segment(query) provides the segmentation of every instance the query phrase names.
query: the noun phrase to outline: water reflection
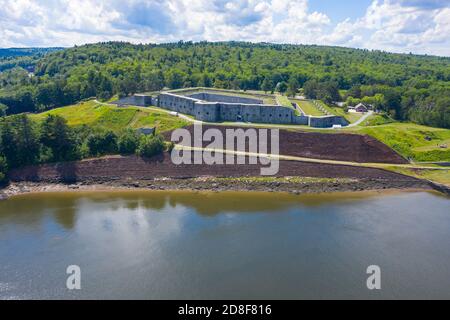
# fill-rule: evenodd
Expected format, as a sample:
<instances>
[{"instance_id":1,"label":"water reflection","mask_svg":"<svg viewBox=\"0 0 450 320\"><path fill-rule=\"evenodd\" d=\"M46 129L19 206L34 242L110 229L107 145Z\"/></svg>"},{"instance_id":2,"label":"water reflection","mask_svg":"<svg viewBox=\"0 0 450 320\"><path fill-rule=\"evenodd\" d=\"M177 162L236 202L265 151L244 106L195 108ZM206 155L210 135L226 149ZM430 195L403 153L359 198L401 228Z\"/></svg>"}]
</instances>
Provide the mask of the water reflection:
<instances>
[{"instance_id":1,"label":"water reflection","mask_svg":"<svg viewBox=\"0 0 450 320\"><path fill-rule=\"evenodd\" d=\"M297 196L288 194L259 193L125 192L33 193L0 202L0 298L68 298L221 299L334 298L450 298L450 252L447 245L450 241L449 199L437 196L433 193L347 194ZM369 292L365 286L366 269L369 264L379 264L383 271L383 292ZM66 291L66 267L71 264L81 265L84 282L81 292Z\"/></svg>"},{"instance_id":2,"label":"water reflection","mask_svg":"<svg viewBox=\"0 0 450 320\"><path fill-rule=\"evenodd\" d=\"M71 229L75 226L77 219L77 210L84 204L96 206L98 210L115 212L125 209L131 211L140 210L157 211L167 208L174 208L181 206L193 209L200 215L211 216L227 212L251 213L260 212L279 212L296 206L311 207L327 204L333 204L367 200L381 195L377 193L345 193L298 195L283 193L249 192L178 192L156 191L100 191L96 192L60 192L27 194L14 197L0 203L0 224L7 222L32 226L39 223L47 215L51 215L58 224L67 229Z\"/></svg>"}]
</instances>

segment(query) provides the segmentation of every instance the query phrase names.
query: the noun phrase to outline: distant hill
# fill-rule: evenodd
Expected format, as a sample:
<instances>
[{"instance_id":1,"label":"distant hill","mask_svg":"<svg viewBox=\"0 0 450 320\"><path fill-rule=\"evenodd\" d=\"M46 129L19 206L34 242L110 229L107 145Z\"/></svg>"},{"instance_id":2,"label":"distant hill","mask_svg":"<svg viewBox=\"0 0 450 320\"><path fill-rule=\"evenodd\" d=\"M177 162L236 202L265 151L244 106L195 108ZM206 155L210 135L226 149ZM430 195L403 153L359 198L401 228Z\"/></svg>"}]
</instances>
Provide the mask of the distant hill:
<instances>
[{"instance_id":1,"label":"distant hill","mask_svg":"<svg viewBox=\"0 0 450 320\"><path fill-rule=\"evenodd\" d=\"M361 101L385 111L398 120L408 120L427 125L450 128L450 57L387 53L388 52L325 46L237 42L179 42L175 43L153 44L133 44L122 42L111 42L86 45L48 52L42 56L36 54L31 56L33 61L22 61L21 68L10 68L0 76L0 102L8 106L8 113L43 110L71 104L86 98L96 96L100 99L107 99L115 94L126 95L138 92L156 91L166 87L172 88L193 87L212 87L232 89L271 91L275 89L285 91L290 95L295 94L301 89L301 94L330 103L334 101L346 101L352 105ZM28 68L27 62L32 64L35 76L31 78L24 69Z\"/></svg>"},{"instance_id":2,"label":"distant hill","mask_svg":"<svg viewBox=\"0 0 450 320\"><path fill-rule=\"evenodd\" d=\"M58 47L54 47L50 48L0 48L0 58L3 57L18 57L23 56L42 55L51 52L61 50L65 49L64 48Z\"/></svg>"},{"instance_id":3,"label":"distant hill","mask_svg":"<svg viewBox=\"0 0 450 320\"><path fill-rule=\"evenodd\" d=\"M0 72L12 69L18 67L22 68L28 71L34 71L34 67L38 60L47 54L53 52L63 50L63 48L58 48L8 48L4 49L0 48ZM1 84L0 89L1 91Z\"/></svg>"}]
</instances>

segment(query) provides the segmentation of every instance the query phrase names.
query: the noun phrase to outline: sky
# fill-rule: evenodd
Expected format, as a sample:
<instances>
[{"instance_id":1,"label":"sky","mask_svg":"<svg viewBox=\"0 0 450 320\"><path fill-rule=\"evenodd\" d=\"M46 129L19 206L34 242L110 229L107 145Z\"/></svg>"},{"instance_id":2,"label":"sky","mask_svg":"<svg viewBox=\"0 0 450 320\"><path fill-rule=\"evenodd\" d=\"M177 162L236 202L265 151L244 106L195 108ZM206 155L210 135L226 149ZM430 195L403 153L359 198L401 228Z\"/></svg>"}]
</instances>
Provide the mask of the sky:
<instances>
[{"instance_id":1,"label":"sky","mask_svg":"<svg viewBox=\"0 0 450 320\"><path fill-rule=\"evenodd\" d=\"M179 41L225 41L232 40L241 41L329 45L383 50L397 52L450 56L450 0L0 0L0 47L29 47L70 46L103 41L128 41L134 43L157 43Z\"/></svg>"}]
</instances>

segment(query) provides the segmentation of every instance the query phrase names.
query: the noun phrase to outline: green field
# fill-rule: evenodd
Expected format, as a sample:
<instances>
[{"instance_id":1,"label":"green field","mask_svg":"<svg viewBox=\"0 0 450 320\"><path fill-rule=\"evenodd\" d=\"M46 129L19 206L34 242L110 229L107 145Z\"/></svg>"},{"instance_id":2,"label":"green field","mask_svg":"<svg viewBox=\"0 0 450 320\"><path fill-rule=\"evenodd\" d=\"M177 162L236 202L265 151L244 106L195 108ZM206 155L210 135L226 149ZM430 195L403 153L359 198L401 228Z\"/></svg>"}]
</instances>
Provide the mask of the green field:
<instances>
[{"instance_id":1,"label":"green field","mask_svg":"<svg viewBox=\"0 0 450 320\"><path fill-rule=\"evenodd\" d=\"M335 106L332 106L328 105L322 101L318 100L316 100L330 115L334 115L344 117L348 122L352 123L358 120L362 115L363 114L357 113L350 113L346 112L343 108Z\"/></svg>"},{"instance_id":2,"label":"green field","mask_svg":"<svg viewBox=\"0 0 450 320\"><path fill-rule=\"evenodd\" d=\"M429 127L410 123L401 123L395 122L381 125L367 127L361 126L347 129L350 131L361 134L367 134L374 137L392 148L397 152L405 157L419 162L442 161L450 161L450 130L446 129Z\"/></svg>"},{"instance_id":3,"label":"green field","mask_svg":"<svg viewBox=\"0 0 450 320\"><path fill-rule=\"evenodd\" d=\"M316 107L311 101L307 100L304 100L292 99L290 100L298 104L299 106L303 111L306 115L317 116L323 116L324 114L323 112L316 108Z\"/></svg>"},{"instance_id":4,"label":"green field","mask_svg":"<svg viewBox=\"0 0 450 320\"><path fill-rule=\"evenodd\" d=\"M117 106L101 104L91 100L92 101L85 102L75 105L55 109L38 114L31 115L31 118L38 120L44 119L48 114L59 115L66 119L70 126L76 126L84 124L95 127L103 127L114 131L118 131L126 127L136 128L148 126L155 126L159 132L162 132L185 126L189 124L186 120L170 115L168 113L149 108L135 107L122 107L118 108Z\"/></svg>"},{"instance_id":5,"label":"green field","mask_svg":"<svg viewBox=\"0 0 450 320\"><path fill-rule=\"evenodd\" d=\"M319 100L315 100L331 115L335 115L344 117L349 123L353 123L362 117L362 114L356 113L349 113L345 112L343 108L330 106ZM311 100L305 100L291 99L291 101L297 103L306 115L316 116L320 116L327 115L323 111L317 108Z\"/></svg>"},{"instance_id":6,"label":"green field","mask_svg":"<svg viewBox=\"0 0 450 320\"><path fill-rule=\"evenodd\" d=\"M275 95L277 104L286 107L293 108L291 101L285 96L281 95L277 94L279 95Z\"/></svg>"},{"instance_id":7,"label":"green field","mask_svg":"<svg viewBox=\"0 0 450 320\"><path fill-rule=\"evenodd\" d=\"M359 126L376 126L391 123L395 122L395 120L384 114L372 114L371 116L366 119L366 120L359 124Z\"/></svg>"}]
</instances>

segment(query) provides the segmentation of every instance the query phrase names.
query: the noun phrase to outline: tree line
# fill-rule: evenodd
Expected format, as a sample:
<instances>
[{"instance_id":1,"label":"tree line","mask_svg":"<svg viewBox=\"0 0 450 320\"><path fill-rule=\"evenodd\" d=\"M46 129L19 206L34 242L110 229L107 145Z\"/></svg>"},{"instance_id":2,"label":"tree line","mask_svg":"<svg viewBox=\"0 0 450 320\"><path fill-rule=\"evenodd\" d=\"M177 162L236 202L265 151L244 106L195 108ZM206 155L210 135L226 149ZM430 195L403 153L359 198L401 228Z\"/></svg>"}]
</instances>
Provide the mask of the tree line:
<instances>
[{"instance_id":1,"label":"tree line","mask_svg":"<svg viewBox=\"0 0 450 320\"><path fill-rule=\"evenodd\" d=\"M0 123L0 183L6 183L8 170L28 165L50 162L69 161L82 159L88 157L95 157L110 154L137 154L141 156L148 157L158 154L168 148L170 149L173 145L166 145L162 136L158 134L147 135L141 134L131 128L127 128L118 133L102 128L92 128L85 125L77 127L69 127L65 119L55 115L49 115L41 122L34 121L24 114L7 117L3 117Z\"/></svg>"},{"instance_id":2,"label":"tree line","mask_svg":"<svg viewBox=\"0 0 450 320\"><path fill-rule=\"evenodd\" d=\"M114 95L124 96L138 92L158 91L166 87L172 89L196 86L246 90L280 91L289 95L297 95L299 90L309 98L319 99L329 103L340 101L351 103L358 101L370 102L399 120L409 120L428 125L450 128L450 58L407 54L396 54L377 51L334 47L235 42L183 42L164 44L135 45L121 42L109 42L81 46L52 52L38 58L33 65L33 77L17 62L16 66L0 73L0 112L10 114L39 111L70 104L93 97L108 99Z\"/></svg>"}]
</instances>

